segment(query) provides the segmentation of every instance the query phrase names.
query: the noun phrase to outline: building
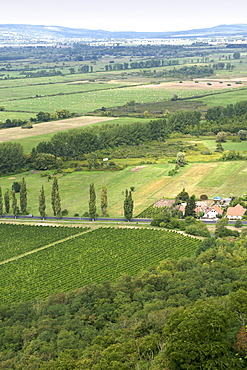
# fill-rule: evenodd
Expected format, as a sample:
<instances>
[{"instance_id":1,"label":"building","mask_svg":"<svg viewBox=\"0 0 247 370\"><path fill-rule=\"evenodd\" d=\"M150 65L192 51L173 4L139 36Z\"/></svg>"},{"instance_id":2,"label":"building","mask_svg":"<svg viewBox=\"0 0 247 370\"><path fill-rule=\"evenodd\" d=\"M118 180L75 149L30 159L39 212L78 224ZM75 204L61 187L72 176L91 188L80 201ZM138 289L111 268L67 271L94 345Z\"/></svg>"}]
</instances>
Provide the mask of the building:
<instances>
[{"instance_id":1,"label":"building","mask_svg":"<svg viewBox=\"0 0 247 370\"><path fill-rule=\"evenodd\" d=\"M234 207L228 207L226 217L229 219L233 219L237 220L238 219L242 219L242 217L244 214L246 210L246 209L239 204L238 204Z\"/></svg>"}]
</instances>

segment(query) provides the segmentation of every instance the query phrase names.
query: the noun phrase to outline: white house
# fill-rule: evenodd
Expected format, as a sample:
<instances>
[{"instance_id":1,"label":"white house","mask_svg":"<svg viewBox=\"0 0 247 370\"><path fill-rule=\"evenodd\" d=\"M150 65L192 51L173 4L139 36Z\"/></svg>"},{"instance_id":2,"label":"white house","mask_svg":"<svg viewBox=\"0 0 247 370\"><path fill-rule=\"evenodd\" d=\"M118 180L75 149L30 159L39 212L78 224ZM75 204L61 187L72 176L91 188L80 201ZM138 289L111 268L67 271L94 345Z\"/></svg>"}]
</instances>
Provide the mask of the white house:
<instances>
[{"instance_id":1,"label":"white house","mask_svg":"<svg viewBox=\"0 0 247 370\"><path fill-rule=\"evenodd\" d=\"M220 217L218 216L222 216L223 212L223 211L218 205L214 205L213 207L208 208L208 209L204 214L203 218L210 219L214 219Z\"/></svg>"}]
</instances>

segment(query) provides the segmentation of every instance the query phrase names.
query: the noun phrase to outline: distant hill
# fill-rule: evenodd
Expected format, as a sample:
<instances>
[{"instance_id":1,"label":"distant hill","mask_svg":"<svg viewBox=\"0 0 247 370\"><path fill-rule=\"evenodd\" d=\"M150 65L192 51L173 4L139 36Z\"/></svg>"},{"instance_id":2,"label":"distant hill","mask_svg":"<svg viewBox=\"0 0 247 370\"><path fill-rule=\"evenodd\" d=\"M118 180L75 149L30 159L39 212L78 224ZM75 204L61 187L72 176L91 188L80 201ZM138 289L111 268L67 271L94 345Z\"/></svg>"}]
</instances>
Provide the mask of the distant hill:
<instances>
[{"instance_id":1,"label":"distant hill","mask_svg":"<svg viewBox=\"0 0 247 370\"><path fill-rule=\"evenodd\" d=\"M21 41L31 39L35 41L41 40L45 41L78 38L83 39L83 38L96 40L103 39L132 39L136 38L140 39L145 38L170 38L203 37L232 36L247 36L247 24L221 25L209 28L197 29L173 32L136 32L132 31L118 32L113 32L102 30L92 30L80 28L71 28L56 26L33 25L17 24L0 24L0 43L5 43L17 40Z\"/></svg>"}]
</instances>

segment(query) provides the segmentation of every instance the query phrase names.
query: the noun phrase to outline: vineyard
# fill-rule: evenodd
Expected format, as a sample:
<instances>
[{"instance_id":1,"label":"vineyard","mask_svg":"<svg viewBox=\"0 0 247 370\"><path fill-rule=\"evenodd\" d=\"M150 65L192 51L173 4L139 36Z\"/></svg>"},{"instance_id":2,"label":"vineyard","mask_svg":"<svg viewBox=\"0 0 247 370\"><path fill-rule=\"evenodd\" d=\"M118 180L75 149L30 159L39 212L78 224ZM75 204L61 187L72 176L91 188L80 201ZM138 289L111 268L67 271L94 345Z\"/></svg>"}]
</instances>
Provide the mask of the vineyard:
<instances>
[{"instance_id":1,"label":"vineyard","mask_svg":"<svg viewBox=\"0 0 247 370\"><path fill-rule=\"evenodd\" d=\"M32 300L36 298L44 298L56 291L66 292L77 289L84 285L92 282L113 281L124 274L135 275L140 271L156 265L165 258L177 259L181 257L191 256L197 248L200 241L171 231L144 229L126 229L100 228L78 236L74 235L71 239L56 244L0 266L0 280L1 288L0 299L4 302L9 302L25 300ZM14 230L11 237L15 240ZM0 243L4 245L3 238Z\"/></svg>"},{"instance_id":2,"label":"vineyard","mask_svg":"<svg viewBox=\"0 0 247 370\"><path fill-rule=\"evenodd\" d=\"M0 261L4 261L10 258L15 257L43 246L57 241L76 234L86 229L81 228L59 227L47 226L25 225L1 224L0 225Z\"/></svg>"}]
</instances>

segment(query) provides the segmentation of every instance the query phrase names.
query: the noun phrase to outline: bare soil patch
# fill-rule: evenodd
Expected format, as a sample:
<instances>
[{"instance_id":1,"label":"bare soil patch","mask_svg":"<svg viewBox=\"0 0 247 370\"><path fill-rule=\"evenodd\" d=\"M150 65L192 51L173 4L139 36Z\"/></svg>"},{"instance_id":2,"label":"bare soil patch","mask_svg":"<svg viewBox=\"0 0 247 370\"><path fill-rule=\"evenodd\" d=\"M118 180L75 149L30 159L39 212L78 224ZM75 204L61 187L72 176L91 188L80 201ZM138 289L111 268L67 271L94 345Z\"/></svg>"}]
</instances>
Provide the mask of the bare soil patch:
<instances>
[{"instance_id":1,"label":"bare soil patch","mask_svg":"<svg viewBox=\"0 0 247 370\"><path fill-rule=\"evenodd\" d=\"M89 125L97 123L111 120L117 118L105 117L81 116L83 117L79 117L61 120L55 121L46 122L33 125L33 128L28 130L22 129L21 127L17 127L5 129L0 130L0 142L5 142L7 141L20 139L44 134L49 133L61 131Z\"/></svg>"},{"instance_id":2,"label":"bare soil patch","mask_svg":"<svg viewBox=\"0 0 247 370\"><path fill-rule=\"evenodd\" d=\"M143 88L157 89L176 88L176 89L180 88L184 89L185 88L190 89L188 88L199 89L208 89L210 90L215 89L238 88L242 86L246 86L247 84L247 79L243 78L241 79L223 80L217 79L219 80L211 79L200 79L192 81L183 81L182 83L176 82L165 82L160 84L156 84L142 85L137 87L138 89ZM241 81L240 80L242 81L242 85L236 84L236 81ZM231 87L226 85L231 84ZM194 82L198 80L198 83ZM208 83L212 84L210 85L206 84Z\"/></svg>"},{"instance_id":3,"label":"bare soil patch","mask_svg":"<svg viewBox=\"0 0 247 370\"><path fill-rule=\"evenodd\" d=\"M141 170L147 166L136 166L135 168L131 169L131 172L136 172Z\"/></svg>"}]
</instances>

